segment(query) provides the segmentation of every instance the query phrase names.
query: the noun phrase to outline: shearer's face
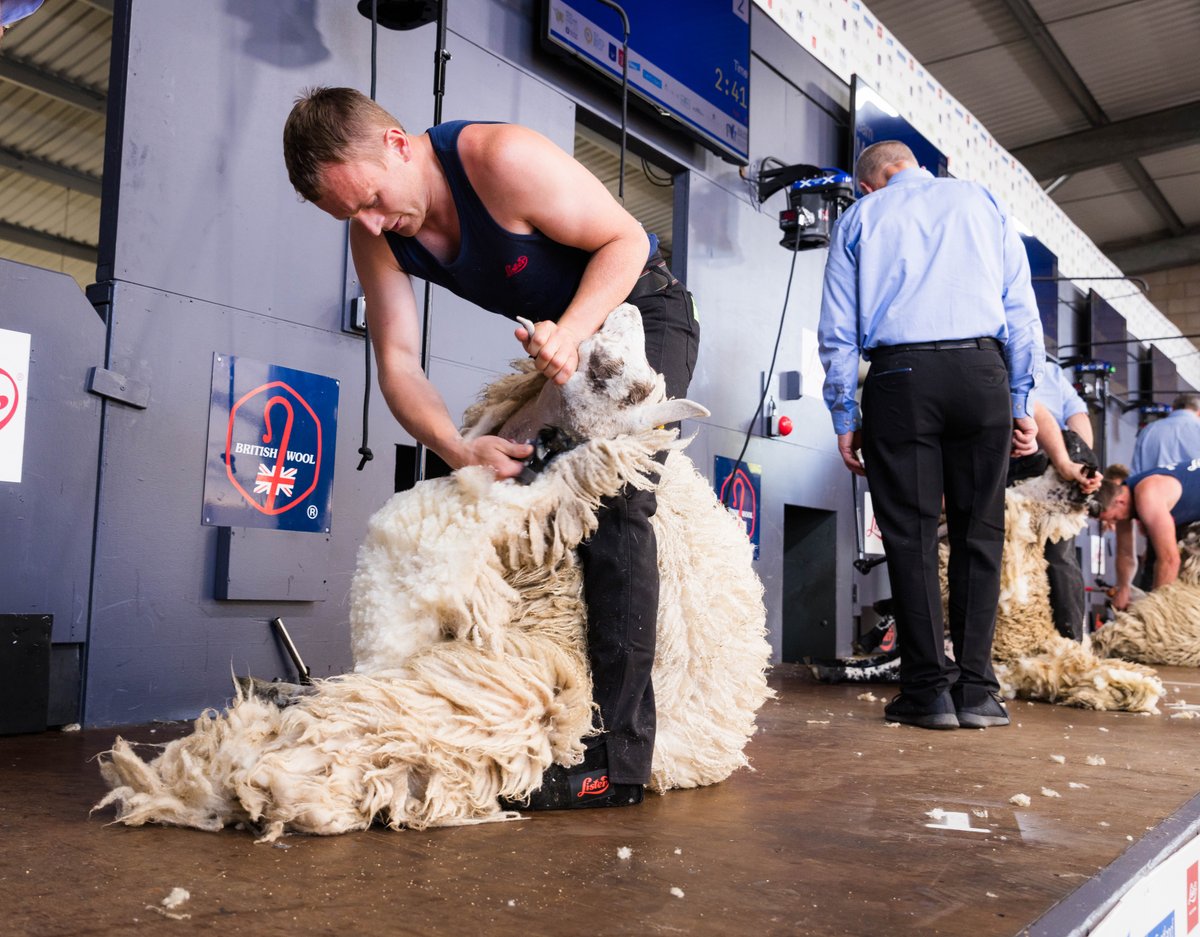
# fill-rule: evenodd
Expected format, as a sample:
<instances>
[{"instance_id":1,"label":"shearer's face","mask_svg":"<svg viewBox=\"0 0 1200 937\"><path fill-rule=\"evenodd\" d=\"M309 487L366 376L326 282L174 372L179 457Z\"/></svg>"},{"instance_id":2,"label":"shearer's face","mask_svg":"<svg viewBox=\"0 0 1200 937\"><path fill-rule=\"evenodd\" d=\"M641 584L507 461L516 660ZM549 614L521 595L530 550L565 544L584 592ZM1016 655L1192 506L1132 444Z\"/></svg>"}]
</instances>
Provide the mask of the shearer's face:
<instances>
[{"instance_id":1,"label":"shearer's face","mask_svg":"<svg viewBox=\"0 0 1200 937\"><path fill-rule=\"evenodd\" d=\"M414 237L424 221L425 208L416 184L417 180L411 159L412 151L407 135L398 129L387 131L381 148L369 155L325 166L321 174L322 196L316 203L318 207L339 220L352 219L376 237L387 230Z\"/></svg>"},{"instance_id":2,"label":"shearer's face","mask_svg":"<svg viewBox=\"0 0 1200 937\"><path fill-rule=\"evenodd\" d=\"M1128 488L1123 487L1116 495L1110 503L1107 509L1101 512L1098 516L1104 530L1114 530L1117 522L1129 519L1131 515L1130 506L1130 494Z\"/></svg>"}]
</instances>

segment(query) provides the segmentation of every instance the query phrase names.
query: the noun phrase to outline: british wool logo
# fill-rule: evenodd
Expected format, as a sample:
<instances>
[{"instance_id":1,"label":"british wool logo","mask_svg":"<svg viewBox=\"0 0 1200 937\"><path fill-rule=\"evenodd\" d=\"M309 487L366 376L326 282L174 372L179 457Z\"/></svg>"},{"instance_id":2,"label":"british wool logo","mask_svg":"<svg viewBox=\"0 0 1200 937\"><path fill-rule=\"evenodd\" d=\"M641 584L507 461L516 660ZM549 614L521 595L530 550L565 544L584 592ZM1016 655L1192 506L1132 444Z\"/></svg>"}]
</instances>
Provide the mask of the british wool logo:
<instances>
[{"instance_id":1,"label":"british wool logo","mask_svg":"<svg viewBox=\"0 0 1200 937\"><path fill-rule=\"evenodd\" d=\"M231 407L226 436L225 456L226 472L231 483L249 504L267 516L281 515L300 504L316 489L320 479L322 455L322 425L315 411L299 392L284 381L270 381L246 393Z\"/></svg>"}]
</instances>

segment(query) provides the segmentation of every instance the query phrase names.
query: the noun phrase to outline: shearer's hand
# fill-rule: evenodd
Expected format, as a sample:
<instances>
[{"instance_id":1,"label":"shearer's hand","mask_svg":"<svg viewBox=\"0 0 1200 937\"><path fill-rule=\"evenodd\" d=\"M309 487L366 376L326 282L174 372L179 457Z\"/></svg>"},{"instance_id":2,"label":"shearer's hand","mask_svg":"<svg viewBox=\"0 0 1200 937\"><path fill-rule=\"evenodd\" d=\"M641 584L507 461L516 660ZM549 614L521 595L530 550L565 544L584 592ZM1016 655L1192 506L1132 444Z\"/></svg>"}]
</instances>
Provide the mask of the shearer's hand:
<instances>
[{"instance_id":1,"label":"shearer's hand","mask_svg":"<svg viewBox=\"0 0 1200 937\"><path fill-rule=\"evenodd\" d=\"M1056 466L1056 470L1061 478L1065 481L1077 484L1083 494L1090 495L1099 489L1102 479L1101 473L1097 472L1089 477L1086 473L1086 467L1080 463L1070 462L1063 466Z\"/></svg>"},{"instance_id":2,"label":"shearer's hand","mask_svg":"<svg viewBox=\"0 0 1200 937\"><path fill-rule=\"evenodd\" d=\"M1125 610L1130 604L1130 588L1126 586L1110 589L1108 592L1110 599L1110 603L1114 609L1121 611Z\"/></svg>"},{"instance_id":3,"label":"shearer's hand","mask_svg":"<svg viewBox=\"0 0 1200 937\"><path fill-rule=\"evenodd\" d=\"M1037 448L1036 440L1037 430L1036 423L1032 417L1019 417L1013 419L1013 430L1011 456L1017 458L1029 455L1035 452Z\"/></svg>"},{"instance_id":4,"label":"shearer's hand","mask_svg":"<svg viewBox=\"0 0 1200 937\"><path fill-rule=\"evenodd\" d=\"M846 433L838 434L838 450L846 467L855 474L865 477L865 468L857 453L861 447L861 433L859 429Z\"/></svg>"},{"instance_id":5,"label":"shearer's hand","mask_svg":"<svg viewBox=\"0 0 1200 937\"><path fill-rule=\"evenodd\" d=\"M533 453L533 446L525 443L518 443L496 436L482 436L467 442L467 460L464 465L481 465L490 467L497 479L511 478L519 475L524 466L523 460L528 459Z\"/></svg>"},{"instance_id":6,"label":"shearer's hand","mask_svg":"<svg viewBox=\"0 0 1200 937\"><path fill-rule=\"evenodd\" d=\"M560 385L565 384L575 371L579 362L578 347L581 339L566 327L550 321L539 321L534 327L532 335L523 324L515 331L515 335L535 362L536 369L547 378Z\"/></svg>"}]
</instances>

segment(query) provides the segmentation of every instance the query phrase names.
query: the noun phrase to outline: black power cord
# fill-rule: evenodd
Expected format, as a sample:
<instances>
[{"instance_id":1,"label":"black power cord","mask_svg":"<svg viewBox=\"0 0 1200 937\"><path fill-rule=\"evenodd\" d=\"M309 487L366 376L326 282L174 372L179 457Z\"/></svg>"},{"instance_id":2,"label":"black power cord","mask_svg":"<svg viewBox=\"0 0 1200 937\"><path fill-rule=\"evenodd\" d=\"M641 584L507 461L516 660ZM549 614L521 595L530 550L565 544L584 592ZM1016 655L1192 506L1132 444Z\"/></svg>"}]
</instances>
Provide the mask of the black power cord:
<instances>
[{"instance_id":1,"label":"black power cord","mask_svg":"<svg viewBox=\"0 0 1200 937\"><path fill-rule=\"evenodd\" d=\"M618 199L624 205L624 185L627 142L628 58L628 53L630 33L630 25L628 16L622 7L613 0L598 0L601 4L610 8L617 12L621 19L623 31L622 52L622 74L621 99L622 103L621 120L621 132L619 162Z\"/></svg>"},{"instance_id":2,"label":"black power cord","mask_svg":"<svg viewBox=\"0 0 1200 937\"><path fill-rule=\"evenodd\" d=\"M751 438L760 416L770 387L782 334L793 280L798 251L793 251L787 284L771 361L756 410L750 421L741 451L728 475L731 482L741 466ZM732 491L734 486L728 483L722 493L722 505L728 508L727 493Z\"/></svg>"},{"instance_id":3,"label":"black power cord","mask_svg":"<svg viewBox=\"0 0 1200 937\"><path fill-rule=\"evenodd\" d=\"M361 457L357 467L357 471L362 471L367 463L373 459L374 455L368 444L369 414L372 380L371 355L371 344L367 326L364 317L364 370L365 374L363 396L361 442L358 452ZM370 67L370 100L376 101L377 62L378 0L371 0L371 44Z\"/></svg>"}]
</instances>

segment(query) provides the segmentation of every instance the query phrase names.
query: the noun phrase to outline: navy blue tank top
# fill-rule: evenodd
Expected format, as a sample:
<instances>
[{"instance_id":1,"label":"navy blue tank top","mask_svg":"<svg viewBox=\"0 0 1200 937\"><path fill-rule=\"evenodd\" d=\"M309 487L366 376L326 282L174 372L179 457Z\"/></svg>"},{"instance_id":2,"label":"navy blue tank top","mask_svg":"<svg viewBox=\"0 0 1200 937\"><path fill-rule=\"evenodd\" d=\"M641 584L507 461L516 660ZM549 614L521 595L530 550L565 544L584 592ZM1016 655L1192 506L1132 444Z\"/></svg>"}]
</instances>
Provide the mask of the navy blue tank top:
<instances>
[{"instance_id":1,"label":"navy blue tank top","mask_svg":"<svg viewBox=\"0 0 1200 937\"><path fill-rule=\"evenodd\" d=\"M1182 492L1179 500L1171 511L1172 517L1177 525L1187 524L1200 520L1200 459L1187 463L1181 463L1175 466L1154 468L1132 476L1125 482L1133 491L1139 482L1152 475L1168 475L1178 480L1182 486ZM1136 499L1134 512L1136 517Z\"/></svg>"},{"instance_id":2,"label":"navy blue tank top","mask_svg":"<svg viewBox=\"0 0 1200 937\"><path fill-rule=\"evenodd\" d=\"M458 256L444 265L414 238L387 231L383 234L402 269L411 275L436 283L485 309L512 319L519 315L533 321L548 320L557 321L575 295L591 253L553 241L541 233L520 234L505 230L492 218L467 177L458 152L458 136L471 121L451 121L434 126L428 131L434 152L443 168L459 218L460 244ZM657 237L650 235L650 256L657 250Z\"/></svg>"}]
</instances>

